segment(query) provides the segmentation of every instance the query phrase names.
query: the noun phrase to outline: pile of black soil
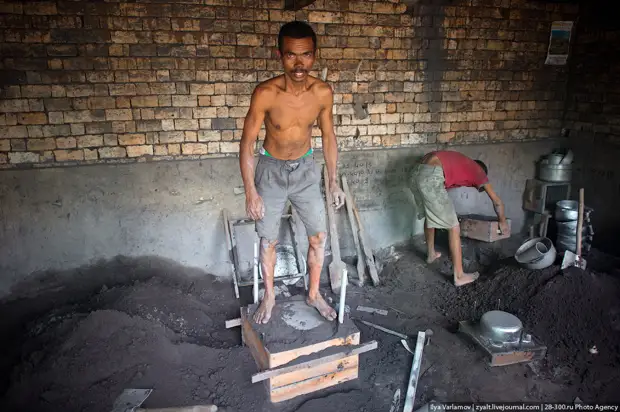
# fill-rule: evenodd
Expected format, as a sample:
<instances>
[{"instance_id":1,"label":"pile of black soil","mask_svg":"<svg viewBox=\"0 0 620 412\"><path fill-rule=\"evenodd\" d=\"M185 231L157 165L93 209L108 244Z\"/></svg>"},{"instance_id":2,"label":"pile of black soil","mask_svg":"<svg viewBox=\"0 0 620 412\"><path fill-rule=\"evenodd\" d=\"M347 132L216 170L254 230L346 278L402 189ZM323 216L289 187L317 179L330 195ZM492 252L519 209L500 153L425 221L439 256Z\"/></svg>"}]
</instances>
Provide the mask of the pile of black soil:
<instances>
[{"instance_id":1,"label":"pile of black soil","mask_svg":"<svg viewBox=\"0 0 620 412\"><path fill-rule=\"evenodd\" d=\"M620 385L620 280L613 275L591 271L583 271L575 268L563 273L557 265L543 270L530 270L519 267L513 259L507 259L482 276L476 283L460 288L441 289L433 303L453 322L464 320L478 320L486 311L499 309L513 314L521 319L526 329L548 348L546 361L541 370L551 379L578 387L583 400L617 399L617 389Z\"/></svg>"},{"instance_id":2,"label":"pile of black soil","mask_svg":"<svg viewBox=\"0 0 620 412\"><path fill-rule=\"evenodd\" d=\"M240 386L255 369L254 362L247 352L239 350L241 343L238 330L223 328L225 320L238 316L238 305L233 298L230 281L219 282L217 278L209 275L196 276L187 268L157 259L121 259L68 273L44 275L35 283L18 288L19 294L0 303L3 318L1 326L3 358L1 368L3 397L0 409L4 411L109 411L114 399L126 388L154 388L145 405L172 406L211 404L232 406L253 405L261 398L260 387Z\"/></svg>"}]
</instances>

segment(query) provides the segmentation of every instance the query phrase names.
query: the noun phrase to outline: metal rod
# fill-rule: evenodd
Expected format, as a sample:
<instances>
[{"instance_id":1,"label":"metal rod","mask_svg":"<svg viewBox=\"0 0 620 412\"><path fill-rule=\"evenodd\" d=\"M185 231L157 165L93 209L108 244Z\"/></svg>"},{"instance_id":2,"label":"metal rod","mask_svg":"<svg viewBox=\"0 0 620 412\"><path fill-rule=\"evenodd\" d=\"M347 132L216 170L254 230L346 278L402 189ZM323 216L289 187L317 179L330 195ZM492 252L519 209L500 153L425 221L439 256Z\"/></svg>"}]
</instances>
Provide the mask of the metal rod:
<instances>
[{"instance_id":1,"label":"metal rod","mask_svg":"<svg viewBox=\"0 0 620 412\"><path fill-rule=\"evenodd\" d=\"M420 370L423 349L426 337L425 336L425 332L418 332L417 340L412 367L410 374L403 412L412 412L413 410L414 402L418 381Z\"/></svg>"},{"instance_id":2,"label":"metal rod","mask_svg":"<svg viewBox=\"0 0 620 412\"><path fill-rule=\"evenodd\" d=\"M254 304L258 303L258 294L259 290L258 279L258 243L256 240L254 243L254 251L253 274L253 292Z\"/></svg>"},{"instance_id":3,"label":"metal rod","mask_svg":"<svg viewBox=\"0 0 620 412\"><path fill-rule=\"evenodd\" d=\"M338 319L339 323L341 324L343 323L345 308L346 289L348 281L347 277L347 269L345 268L342 272L342 280L340 294L339 310Z\"/></svg>"},{"instance_id":4,"label":"metal rod","mask_svg":"<svg viewBox=\"0 0 620 412\"><path fill-rule=\"evenodd\" d=\"M370 322L368 322L363 320L359 320L363 323L368 326L370 326L392 335L400 337L402 339L409 339L409 337L408 336L389 329L383 327Z\"/></svg>"}]
</instances>

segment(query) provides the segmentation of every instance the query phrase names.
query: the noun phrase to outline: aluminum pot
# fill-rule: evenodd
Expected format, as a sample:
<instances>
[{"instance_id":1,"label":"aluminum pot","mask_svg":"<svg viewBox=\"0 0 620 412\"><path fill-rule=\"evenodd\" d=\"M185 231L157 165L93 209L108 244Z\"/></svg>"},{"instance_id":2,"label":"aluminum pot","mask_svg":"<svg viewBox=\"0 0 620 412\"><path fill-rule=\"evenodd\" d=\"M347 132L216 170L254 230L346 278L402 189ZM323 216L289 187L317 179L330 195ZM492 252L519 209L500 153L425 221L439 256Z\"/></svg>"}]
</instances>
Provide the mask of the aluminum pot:
<instances>
[{"instance_id":1,"label":"aluminum pot","mask_svg":"<svg viewBox=\"0 0 620 412\"><path fill-rule=\"evenodd\" d=\"M550 239L541 237L528 240L522 245L518 249L515 254L515 260L528 269L543 269L552 265L557 257L557 252L551 240ZM547 247L548 251L539 258L531 262L524 262L521 258L522 253L530 248L538 242L542 243Z\"/></svg>"},{"instance_id":2,"label":"aluminum pot","mask_svg":"<svg viewBox=\"0 0 620 412\"><path fill-rule=\"evenodd\" d=\"M555 216L555 220L559 222L576 221L578 218L578 202L571 200L564 200L556 202Z\"/></svg>"},{"instance_id":3,"label":"aluminum pot","mask_svg":"<svg viewBox=\"0 0 620 412\"><path fill-rule=\"evenodd\" d=\"M572 164L557 164L539 163L538 178L541 180L549 182L567 182L571 181L572 175Z\"/></svg>"}]
</instances>

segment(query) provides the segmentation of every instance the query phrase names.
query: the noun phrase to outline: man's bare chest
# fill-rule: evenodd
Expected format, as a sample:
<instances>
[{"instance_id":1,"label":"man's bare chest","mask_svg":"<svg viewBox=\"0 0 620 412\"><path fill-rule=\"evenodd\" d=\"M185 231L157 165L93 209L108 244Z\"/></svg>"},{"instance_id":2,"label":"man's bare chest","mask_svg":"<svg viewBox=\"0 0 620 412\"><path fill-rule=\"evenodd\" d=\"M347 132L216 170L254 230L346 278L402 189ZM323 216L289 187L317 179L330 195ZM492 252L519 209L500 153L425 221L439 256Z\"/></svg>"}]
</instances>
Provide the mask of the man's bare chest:
<instances>
[{"instance_id":1,"label":"man's bare chest","mask_svg":"<svg viewBox=\"0 0 620 412\"><path fill-rule=\"evenodd\" d=\"M282 128L286 128L298 126L308 126L313 124L319 116L321 108L319 102L314 99L277 99L268 112L269 118L274 125L278 125Z\"/></svg>"}]
</instances>

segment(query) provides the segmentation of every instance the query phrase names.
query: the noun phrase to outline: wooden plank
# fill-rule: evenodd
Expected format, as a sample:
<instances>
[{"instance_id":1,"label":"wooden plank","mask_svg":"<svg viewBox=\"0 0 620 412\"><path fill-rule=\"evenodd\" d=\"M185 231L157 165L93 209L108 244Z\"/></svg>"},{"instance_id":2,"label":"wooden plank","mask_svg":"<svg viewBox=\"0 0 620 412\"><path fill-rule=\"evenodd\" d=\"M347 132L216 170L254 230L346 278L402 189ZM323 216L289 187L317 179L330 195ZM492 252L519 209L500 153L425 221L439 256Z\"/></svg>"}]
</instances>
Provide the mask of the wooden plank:
<instances>
[{"instance_id":1,"label":"wooden plank","mask_svg":"<svg viewBox=\"0 0 620 412\"><path fill-rule=\"evenodd\" d=\"M237 318L235 319L227 320L225 323L227 329L234 327L241 326L241 318Z\"/></svg>"},{"instance_id":2,"label":"wooden plank","mask_svg":"<svg viewBox=\"0 0 620 412\"><path fill-rule=\"evenodd\" d=\"M500 234L499 223L495 218L489 216L467 215L459 216L461 236L486 242L493 242L510 237L511 233L511 220L507 218L508 228L509 228L508 233Z\"/></svg>"},{"instance_id":3,"label":"wooden plank","mask_svg":"<svg viewBox=\"0 0 620 412\"><path fill-rule=\"evenodd\" d=\"M271 393L271 401L275 403L294 398L301 395L314 392L322 389L355 379L358 377L358 367L352 367L354 368L345 369L341 371L317 377L275 389Z\"/></svg>"},{"instance_id":4,"label":"wooden plank","mask_svg":"<svg viewBox=\"0 0 620 412\"><path fill-rule=\"evenodd\" d=\"M373 350L377 348L377 341L371 341L361 345L361 346L328 356L297 364L295 365L264 371L253 375L252 378L252 383L254 383L280 375L305 369L309 369L321 364L343 359L352 355L358 355Z\"/></svg>"},{"instance_id":5,"label":"wooden plank","mask_svg":"<svg viewBox=\"0 0 620 412\"><path fill-rule=\"evenodd\" d=\"M352 195L349 200L353 209L358 224L359 232L359 237L360 241L365 257L366 264L369 270L370 276L374 285L378 286L380 282L374 261L374 257L373 253L365 236L365 231L364 231L359 212L356 206L355 201Z\"/></svg>"},{"instance_id":6,"label":"wooden plank","mask_svg":"<svg viewBox=\"0 0 620 412\"><path fill-rule=\"evenodd\" d=\"M337 338L293 350L276 353L269 353L269 368L273 368L284 365L302 356L304 356L319 352L330 347L339 346L359 345L360 333L358 332L348 336L345 338ZM262 369L268 369L267 367Z\"/></svg>"},{"instance_id":7,"label":"wooden plank","mask_svg":"<svg viewBox=\"0 0 620 412\"><path fill-rule=\"evenodd\" d=\"M263 370L269 368L269 355L256 332L254 331L248 318L252 314L246 314L244 309L241 310L242 335L244 343L248 346L259 369Z\"/></svg>"},{"instance_id":8,"label":"wooden plank","mask_svg":"<svg viewBox=\"0 0 620 412\"><path fill-rule=\"evenodd\" d=\"M235 295L238 300L239 297L239 289L237 279L236 263L235 258L233 251L232 238L231 238L229 214L227 209L223 209L223 218L224 222L225 234L231 265L232 274L234 287Z\"/></svg>"},{"instance_id":9,"label":"wooden plank","mask_svg":"<svg viewBox=\"0 0 620 412\"><path fill-rule=\"evenodd\" d=\"M336 372L358 366L359 355L353 355L345 358L336 360L307 369L295 371L268 379L271 390L327 374Z\"/></svg>"},{"instance_id":10,"label":"wooden plank","mask_svg":"<svg viewBox=\"0 0 620 412\"><path fill-rule=\"evenodd\" d=\"M342 271L347 268L341 260L339 241L337 227L336 215L333 205L333 200L329 188L329 183L327 166L325 164L324 169L324 182L327 212L329 223L329 235L331 248L332 260L329 266L329 274L332 291L336 294L340 294Z\"/></svg>"},{"instance_id":11,"label":"wooden plank","mask_svg":"<svg viewBox=\"0 0 620 412\"><path fill-rule=\"evenodd\" d=\"M354 243L357 254L357 269L359 281L358 284L359 286L363 286L365 279L365 261L361 247L357 228L355 221L354 213L349 200L351 198L351 194L346 177L343 175L341 179L346 199L345 204L347 210L348 218L351 228L353 236Z\"/></svg>"},{"instance_id":12,"label":"wooden plank","mask_svg":"<svg viewBox=\"0 0 620 412\"><path fill-rule=\"evenodd\" d=\"M426 338L425 332L418 332L416 347L408 384L403 412L412 412L413 408L420 370L422 358L422 354Z\"/></svg>"}]
</instances>

